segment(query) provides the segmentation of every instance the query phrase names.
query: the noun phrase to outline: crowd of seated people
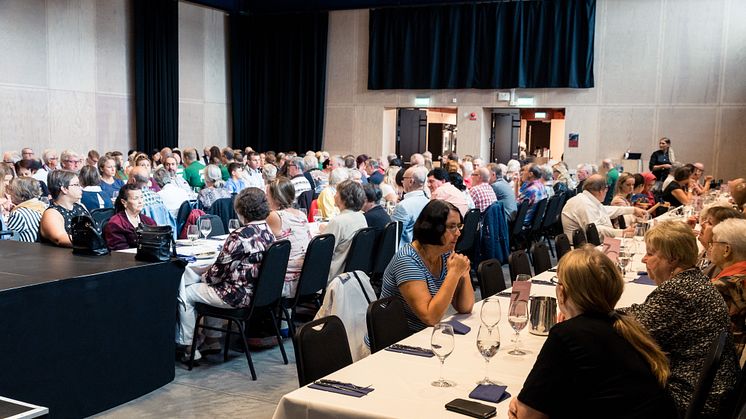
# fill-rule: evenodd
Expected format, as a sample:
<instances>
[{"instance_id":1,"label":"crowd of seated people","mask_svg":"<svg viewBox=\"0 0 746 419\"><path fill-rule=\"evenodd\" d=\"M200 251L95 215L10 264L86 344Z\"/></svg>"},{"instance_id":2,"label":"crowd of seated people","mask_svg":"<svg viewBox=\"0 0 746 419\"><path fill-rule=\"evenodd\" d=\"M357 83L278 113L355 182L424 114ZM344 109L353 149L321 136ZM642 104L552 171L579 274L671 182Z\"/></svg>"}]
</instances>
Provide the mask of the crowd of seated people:
<instances>
[{"instance_id":1,"label":"crowd of seated people","mask_svg":"<svg viewBox=\"0 0 746 419\"><path fill-rule=\"evenodd\" d=\"M368 225L380 230L390 221L402 221L401 244L383 276L383 296L396 296L405 303L408 325L413 332L438 322L450 305L458 312L471 312L475 297L469 276L470 259L453 252L466 212L473 207L483 212L494 202L502 203L507 221L513 220L521 203L535 204L556 195L568 196L561 213L562 224L570 239L573 231L594 223L603 238L632 233L636 220L665 212L667 206L694 205L715 192L702 163L681 164L676 161L668 139L663 139L648 172L630 173L606 160L598 166L585 162L572 171L564 161L543 164L533 159L486 164L481 158L450 153L434 164L431 155L414 154L408 163L395 155L378 159L363 155L332 155L328 153L262 152L209 147L200 154L195 148L103 153L45 150L38 161L30 148L0 164L0 211L3 229L13 230L15 240L70 246L71 218L114 205L115 212L102 233L112 251L136 247L138 225L168 224L184 201L195 200L207 211L216 200L235 196L235 209L242 227L231 232L215 264L180 295L180 318L177 343L187 346L192 342L195 301L223 307L244 307L251 302L251 282L261 264L260 258L252 257L276 240L289 239L292 247L282 296L293 297L311 235L308 220L323 219L321 231L336 236L329 280L342 272L353 236ZM566 407L534 396L553 386L554 374L570 374L570 363L557 372L547 361L588 340L587 327L622 343L615 357L635 365L623 375L643 383L638 390L651 395L645 409L667 415L669 407L659 398L662 387L680 413L690 401L699 365L718 326L732 330L736 342L716 378L716 386L706 404L705 415L715 415L732 387L743 345L746 314L744 221L746 182L738 178L727 184L731 201L707 205L691 224L699 224L699 237L685 224L662 223L646 234L648 272L658 286L645 303L617 312L603 312L618 301L618 275L604 271L607 262L591 251L577 250L560 265L558 293L567 323L551 334L523 391L515 399L510 412L518 417L562 413ZM637 393L628 388L614 402L620 405ZM609 359L592 358L601 367L615 371ZM577 401L596 403L590 392ZM587 282L588 277L605 279L595 285ZM618 216L624 216L626 228L618 226ZM589 356L597 356L596 348L587 347ZM524 223L530 223L533 215L530 208ZM701 327L703 317L710 328Z\"/></svg>"}]
</instances>

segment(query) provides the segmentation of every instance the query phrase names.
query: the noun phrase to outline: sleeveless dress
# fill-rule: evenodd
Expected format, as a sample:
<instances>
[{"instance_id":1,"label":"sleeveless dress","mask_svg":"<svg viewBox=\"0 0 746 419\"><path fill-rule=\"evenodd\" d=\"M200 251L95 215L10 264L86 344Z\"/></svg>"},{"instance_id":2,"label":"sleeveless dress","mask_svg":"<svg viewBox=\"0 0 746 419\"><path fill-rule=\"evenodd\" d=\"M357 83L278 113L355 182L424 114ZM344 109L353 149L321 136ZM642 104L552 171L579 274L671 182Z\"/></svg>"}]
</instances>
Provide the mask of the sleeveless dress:
<instances>
[{"instance_id":1,"label":"sleeveless dress","mask_svg":"<svg viewBox=\"0 0 746 419\"><path fill-rule=\"evenodd\" d=\"M90 215L83 205L76 203L74 204L72 210L68 210L63 207L53 203L48 207L46 211L53 209L60 213L64 220L64 228L68 235L70 234L71 224L72 219L76 216L81 215ZM39 237L41 243L51 243L51 241L44 237L40 233Z\"/></svg>"},{"instance_id":2,"label":"sleeveless dress","mask_svg":"<svg viewBox=\"0 0 746 419\"><path fill-rule=\"evenodd\" d=\"M308 221L303 214L297 215L287 210L279 210L275 211L281 220L281 230L280 234L276 236L276 240L289 240L291 244L291 248L282 296L287 298L294 297L296 292L298 281L303 264L306 250L311 239Z\"/></svg>"}]
</instances>

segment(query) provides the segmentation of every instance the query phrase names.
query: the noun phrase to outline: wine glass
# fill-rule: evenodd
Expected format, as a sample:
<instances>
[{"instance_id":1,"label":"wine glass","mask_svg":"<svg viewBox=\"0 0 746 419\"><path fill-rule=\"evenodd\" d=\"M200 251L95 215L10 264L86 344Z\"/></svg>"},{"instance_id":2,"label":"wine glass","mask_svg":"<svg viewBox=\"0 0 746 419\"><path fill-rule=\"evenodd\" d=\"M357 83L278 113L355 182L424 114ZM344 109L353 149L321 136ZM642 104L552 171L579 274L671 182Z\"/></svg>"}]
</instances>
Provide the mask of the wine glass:
<instances>
[{"instance_id":1,"label":"wine glass","mask_svg":"<svg viewBox=\"0 0 746 419\"><path fill-rule=\"evenodd\" d=\"M113 191L112 193L111 200L113 204L115 204L118 197L119 192L117 191Z\"/></svg>"},{"instance_id":2,"label":"wine glass","mask_svg":"<svg viewBox=\"0 0 746 419\"><path fill-rule=\"evenodd\" d=\"M207 239L212 229L211 224L211 220L206 218L204 219L199 220L199 229L206 239Z\"/></svg>"},{"instance_id":3,"label":"wine glass","mask_svg":"<svg viewBox=\"0 0 746 419\"><path fill-rule=\"evenodd\" d=\"M489 297L484 299L480 310L480 318L482 322L487 328L491 330L498 324L501 319L501 308L499 299L495 297Z\"/></svg>"},{"instance_id":4,"label":"wine glass","mask_svg":"<svg viewBox=\"0 0 746 419\"><path fill-rule=\"evenodd\" d=\"M434 327L431 337L431 346L433 353L437 356L441 363L440 370L439 379L430 383L434 386L439 387L452 387L456 385L455 382L444 379L442 372L445 359L451 354L454 348L454 333L453 328L450 324L442 323L437 323Z\"/></svg>"},{"instance_id":5,"label":"wine glass","mask_svg":"<svg viewBox=\"0 0 746 419\"><path fill-rule=\"evenodd\" d=\"M517 274L516 277L515 281L528 281L531 279L531 275L525 274Z\"/></svg>"},{"instance_id":6,"label":"wine glass","mask_svg":"<svg viewBox=\"0 0 746 419\"><path fill-rule=\"evenodd\" d=\"M502 385L489 379L489 371L488 373L490 359L496 355L500 346L500 339L499 328L489 328L484 325L480 325L476 341L477 349L484 358L486 362L485 373L485 378L477 382L477 384L484 385Z\"/></svg>"},{"instance_id":7,"label":"wine glass","mask_svg":"<svg viewBox=\"0 0 746 419\"><path fill-rule=\"evenodd\" d=\"M232 232L240 228L240 221L237 219L230 219L228 223L229 232L230 231Z\"/></svg>"},{"instance_id":8,"label":"wine glass","mask_svg":"<svg viewBox=\"0 0 746 419\"><path fill-rule=\"evenodd\" d=\"M187 228L187 237L191 243L192 248L193 248L196 241L199 237L200 233L197 225L189 225Z\"/></svg>"},{"instance_id":9,"label":"wine glass","mask_svg":"<svg viewBox=\"0 0 746 419\"><path fill-rule=\"evenodd\" d=\"M515 333L514 347L512 351L507 352L512 355L525 355L526 353L519 349L519 335L521 330L527 325L528 321L527 302L522 300L515 300L510 304L508 320Z\"/></svg>"},{"instance_id":10,"label":"wine glass","mask_svg":"<svg viewBox=\"0 0 746 419\"><path fill-rule=\"evenodd\" d=\"M619 250L618 259L619 265L622 269L623 278L625 276L626 276L627 271L626 273L627 266L629 266L631 259L631 255L629 249L625 248Z\"/></svg>"}]
</instances>

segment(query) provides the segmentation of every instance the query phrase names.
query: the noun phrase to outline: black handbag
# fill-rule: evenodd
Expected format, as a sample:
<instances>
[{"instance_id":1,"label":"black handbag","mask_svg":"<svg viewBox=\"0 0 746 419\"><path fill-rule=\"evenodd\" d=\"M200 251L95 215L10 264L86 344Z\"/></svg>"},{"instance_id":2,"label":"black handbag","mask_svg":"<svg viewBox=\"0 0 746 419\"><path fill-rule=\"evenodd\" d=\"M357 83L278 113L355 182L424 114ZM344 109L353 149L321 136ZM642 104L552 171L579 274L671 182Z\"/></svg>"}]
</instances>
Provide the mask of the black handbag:
<instances>
[{"instance_id":1,"label":"black handbag","mask_svg":"<svg viewBox=\"0 0 746 419\"><path fill-rule=\"evenodd\" d=\"M149 226L141 223L136 231L138 239L137 251L135 256L136 260L151 262L158 262L169 261L172 257L176 257L176 246L171 226Z\"/></svg>"},{"instance_id":2,"label":"black handbag","mask_svg":"<svg viewBox=\"0 0 746 419\"><path fill-rule=\"evenodd\" d=\"M73 250L73 254L80 255L95 256L108 255L110 251L98 225L89 215L79 215L72 218L70 233Z\"/></svg>"}]
</instances>

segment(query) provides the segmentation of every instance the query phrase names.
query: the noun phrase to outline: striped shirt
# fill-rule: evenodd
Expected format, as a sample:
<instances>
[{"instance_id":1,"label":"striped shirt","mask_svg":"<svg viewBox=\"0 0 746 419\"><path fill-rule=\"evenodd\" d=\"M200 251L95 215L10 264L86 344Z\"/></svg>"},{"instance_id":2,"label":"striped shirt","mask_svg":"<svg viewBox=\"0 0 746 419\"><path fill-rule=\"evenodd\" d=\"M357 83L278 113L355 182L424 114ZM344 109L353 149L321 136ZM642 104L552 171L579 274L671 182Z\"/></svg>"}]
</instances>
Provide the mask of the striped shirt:
<instances>
[{"instance_id":1,"label":"striped shirt","mask_svg":"<svg viewBox=\"0 0 746 419\"><path fill-rule=\"evenodd\" d=\"M428 327L417 316L411 309L400 292L399 287L402 284L409 281L424 281L428 288L430 295L433 296L437 293L442 285L447 274L447 260L451 252L446 252L441 256L442 264L442 269L439 278L435 278L426 266L420 255L411 244L406 244L400 248L385 270L383 278L383 284L381 298L385 298L391 296L396 296L403 303L409 329L414 332L422 330Z\"/></svg>"},{"instance_id":2,"label":"striped shirt","mask_svg":"<svg viewBox=\"0 0 746 419\"><path fill-rule=\"evenodd\" d=\"M11 211L10 213L7 224L8 229L14 231L17 236L17 241L28 242L36 242L38 237L40 221L42 214L30 208L22 207L18 207Z\"/></svg>"}]
</instances>

